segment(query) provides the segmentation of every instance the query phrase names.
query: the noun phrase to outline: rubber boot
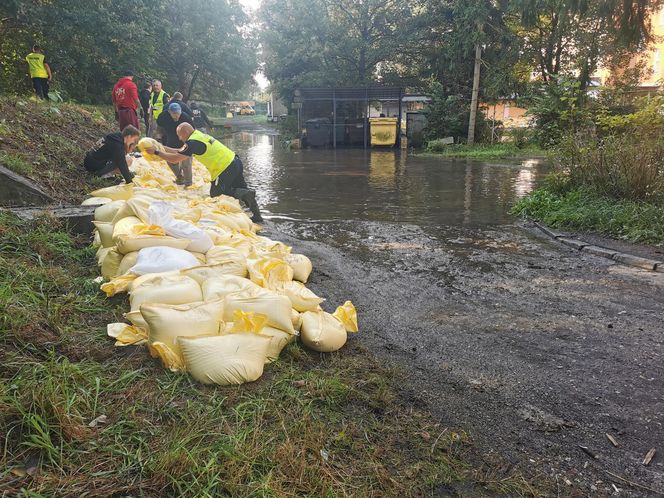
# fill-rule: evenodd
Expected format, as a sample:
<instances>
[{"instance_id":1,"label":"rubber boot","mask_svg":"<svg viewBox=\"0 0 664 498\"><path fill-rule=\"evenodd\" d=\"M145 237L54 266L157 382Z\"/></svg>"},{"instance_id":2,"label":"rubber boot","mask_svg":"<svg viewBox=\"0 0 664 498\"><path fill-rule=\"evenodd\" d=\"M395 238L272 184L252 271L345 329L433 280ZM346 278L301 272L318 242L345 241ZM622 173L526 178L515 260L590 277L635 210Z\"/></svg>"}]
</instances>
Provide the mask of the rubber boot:
<instances>
[{"instance_id":1,"label":"rubber boot","mask_svg":"<svg viewBox=\"0 0 664 498\"><path fill-rule=\"evenodd\" d=\"M252 222L258 223L263 221L258 205L255 198L255 191L251 189L237 188L233 196L244 202L251 211L253 216L251 218Z\"/></svg>"}]
</instances>

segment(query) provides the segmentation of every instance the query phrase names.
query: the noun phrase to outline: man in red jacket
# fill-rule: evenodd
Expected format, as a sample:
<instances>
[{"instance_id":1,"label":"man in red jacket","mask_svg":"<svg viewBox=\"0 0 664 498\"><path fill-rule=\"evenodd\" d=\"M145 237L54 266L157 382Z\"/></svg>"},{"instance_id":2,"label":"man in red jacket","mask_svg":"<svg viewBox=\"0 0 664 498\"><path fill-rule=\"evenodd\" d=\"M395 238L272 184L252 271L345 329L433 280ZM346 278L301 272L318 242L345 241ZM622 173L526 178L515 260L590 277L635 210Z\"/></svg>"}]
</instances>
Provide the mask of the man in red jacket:
<instances>
[{"instance_id":1,"label":"man in red jacket","mask_svg":"<svg viewBox=\"0 0 664 498\"><path fill-rule=\"evenodd\" d=\"M117 82L113 88L112 95L112 99L121 132L129 124L140 129L137 113L138 108L142 110L139 99L137 87L133 81L133 71L127 70L122 73L123 75Z\"/></svg>"}]
</instances>

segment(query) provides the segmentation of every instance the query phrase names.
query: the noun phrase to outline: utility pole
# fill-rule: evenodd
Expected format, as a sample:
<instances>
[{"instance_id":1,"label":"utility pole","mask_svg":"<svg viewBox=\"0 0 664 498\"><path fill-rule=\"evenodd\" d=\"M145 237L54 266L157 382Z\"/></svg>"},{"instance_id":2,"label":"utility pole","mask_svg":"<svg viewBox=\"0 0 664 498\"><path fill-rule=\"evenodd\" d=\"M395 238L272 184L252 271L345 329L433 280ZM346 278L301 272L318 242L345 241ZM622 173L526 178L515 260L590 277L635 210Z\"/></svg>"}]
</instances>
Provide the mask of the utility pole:
<instances>
[{"instance_id":1,"label":"utility pole","mask_svg":"<svg viewBox=\"0 0 664 498\"><path fill-rule=\"evenodd\" d=\"M478 104L479 85L480 81L481 57L482 49L480 44L478 43L475 48L475 55L474 74L472 94L470 114L468 133L467 142L469 146L474 144L475 127Z\"/></svg>"}]
</instances>

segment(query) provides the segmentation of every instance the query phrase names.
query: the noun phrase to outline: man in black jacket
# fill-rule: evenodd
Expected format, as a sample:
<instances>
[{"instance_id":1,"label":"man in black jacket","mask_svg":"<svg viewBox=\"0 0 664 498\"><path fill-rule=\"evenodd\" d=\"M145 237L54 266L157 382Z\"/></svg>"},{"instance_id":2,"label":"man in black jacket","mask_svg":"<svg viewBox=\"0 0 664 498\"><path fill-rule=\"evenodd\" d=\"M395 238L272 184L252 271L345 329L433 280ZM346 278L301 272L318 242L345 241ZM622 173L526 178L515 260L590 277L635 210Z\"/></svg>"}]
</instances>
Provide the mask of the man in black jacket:
<instances>
[{"instance_id":1,"label":"man in black jacket","mask_svg":"<svg viewBox=\"0 0 664 498\"><path fill-rule=\"evenodd\" d=\"M119 170L124 178L126 183L131 183L134 175L130 172L129 167L131 160L127 155L133 151L140 137L140 131L132 125L127 125L121 132L113 133L107 135L99 140L86 154L83 164L85 169L89 172L97 176L104 176Z\"/></svg>"},{"instance_id":2,"label":"man in black jacket","mask_svg":"<svg viewBox=\"0 0 664 498\"><path fill-rule=\"evenodd\" d=\"M168 105L168 111L160 114L157 120L157 125L164 130L164 145L171 148L178 149L184 145L177 136L176 129L180 123L188 123L193 125L192 119L189 115L182 111L180 104L174 102ZM188 158L180 163L168 163L170 168L176 176L176 184L185 186L185 188L192 185L192 158Z\"/></svg>"},{"instance_id":3,"label":"man in black jacket","mask_svg":"<svg viewBox=\"0 0 664 498\"><path fill-rule=\"evenodd\" d=\"M139 93L139 98L143 111L143 115L144 121L146 128L146 135L148 134L149 122L149 117L150 97L152 86L151 82L146 82L143 88Z\"/></svg>"}]
</instances>

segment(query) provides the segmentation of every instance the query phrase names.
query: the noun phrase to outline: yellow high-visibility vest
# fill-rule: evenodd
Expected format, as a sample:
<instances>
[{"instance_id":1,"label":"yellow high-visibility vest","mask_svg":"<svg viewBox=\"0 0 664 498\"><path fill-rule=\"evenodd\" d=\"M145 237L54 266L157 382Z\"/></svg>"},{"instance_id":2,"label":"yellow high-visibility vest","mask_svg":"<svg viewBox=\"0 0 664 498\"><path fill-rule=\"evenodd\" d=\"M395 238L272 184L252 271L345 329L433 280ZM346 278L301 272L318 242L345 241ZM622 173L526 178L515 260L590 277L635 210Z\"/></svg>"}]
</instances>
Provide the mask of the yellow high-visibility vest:
<instances>
[{"instance_id":1,"label":"yellow high-visibility vest","mask_svg":"<svg viewBox=\"0 0 664 498\"><path fill-rule=\"evenodd\" d=\"M231 163L235 158L235 153L212 136L205 134L195 129L188 139L203 142L206 146L206 152L201 155L194 154L199 161L207 168L210 173L213 182Z\"/></svg>"},{"instance_id":2,"label":"yellow high-visibility vest","mask_svg":"<svg viewBox=\"0 0 664 498\"><path fill-rule=\"evenodd\" d=\"M26 60L29 66L30 78L48 78L48 73L44 65L44 54L32 52L26 56Z\"/></svg>"},{"instance_id":3,"label":"yellow high-visibility vest","mask_svg":"<svg viewBox=\"0 0 664 498\"><path fill-rule=\"evenodd\" d=\"M157 97L157 101L154 101L154 94L152 90L150 94L150 99L149 101L152 107L152 111L155 121L164 110L164 102L163 104L164 96L168 95L162 90L161 90Z\"/></svg>"}]
</instances>

